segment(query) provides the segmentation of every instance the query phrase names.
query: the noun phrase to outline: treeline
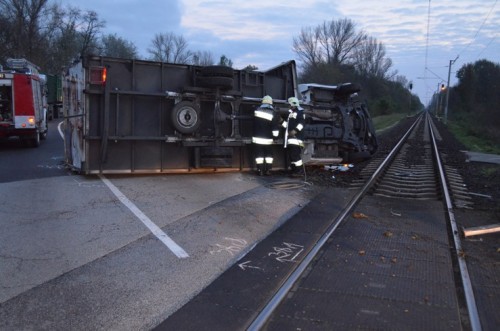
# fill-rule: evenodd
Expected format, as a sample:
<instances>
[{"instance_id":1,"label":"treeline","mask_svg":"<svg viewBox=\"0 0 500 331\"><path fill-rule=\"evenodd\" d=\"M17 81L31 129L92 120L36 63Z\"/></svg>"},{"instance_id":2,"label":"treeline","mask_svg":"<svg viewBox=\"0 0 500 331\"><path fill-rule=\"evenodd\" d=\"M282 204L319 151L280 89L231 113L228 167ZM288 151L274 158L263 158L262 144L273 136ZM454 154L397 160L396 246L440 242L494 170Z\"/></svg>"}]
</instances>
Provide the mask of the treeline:
<instances>
[{"instance_id":1,"label":"treeline","mask_svg":"<svg viewBox=\"0 0 500 331\"><path fill-rule=\"evenodd\" d=\"M500 146L500 64L485 60L479 60L474 63L464 64L457 72L458 84L450 88L449 94L447 118L451 121L455 121L462 124L467 130L470 136L481 137L486 140L494 143ZM443 111L445 106L446 90L444 89L435 95L430 106L431 111L437 112L439 116L443 116Z\"/></svg>"},{"instance_id":2,"label":"treeline","mask_svg":"<svg viewBox=\"0 0 500 331\"><path fill-rule=\"evenodd\" d=\"M392 69L392 61L386 54L384 45L357 28L354 22L348 19L341 19L322 23L315 27L304 27L298 36L293 38L293 49L297 56L300 64L300 81L328 84L338 84L346 82L359 83L362 88L361 97L366 100L373 116L399 112L415 112L423 108L419 98L411 93L411 82ZM103 33L106 24L95 11L66 6L47 0L0 0L0 64L10 57L23 57L40 66L43 72L51 74L56 73L79 57L89 54L126 58L140 58L136 46L131 42L117 35ZM232 61L223 54L218 59L210 51L194 51L189 49L188 41L184 37L167 32L154 34L147 52L149 60L186 64L209 65L216 64L232 66ZM251 64L243 69L254 70L259 69Z\"/></svg>"},{"instance_id":3,"label":"treeline","mask_svg":"<svg viewBox=\"0 0 500 331\"><path fill-rule=\"evenodd\" d=\"M60 72L62 67L66 66L82 56L89 54L125 58L140 58L136 46L131 42L115 34L103 34L106 22L101 19L95 11L60 5L49 0L0 0L0 57L0 64L5 62L6 58L25 58L38 65L46 73L52 74ZM232 66L232 61L223 55L217 61L211 52L203 51L193 51L188 49L188 42L181 36L170 33L158 33L152 37L151 45L147 50L149 60L188 64L211 65L215 63Z\"/></svg>"},{"instance_id":4,"label":"treeline","mask_svg":"<svg viewBox=\"0 0 500 331\"><path fill-rule=\"evenodd\" d=\"M38 65L46 73L58 73L65 66L81 55L91 53L99 53L110 43L117 41L127 46L131 56L136 54L135 46L115 36L102 36L102 31L106 23L100 19L95 11L84 11L78 8L70 7L63 7L48 0L0 0L0 52L0 60L3 64L7 58L25 58Z\"/></svg>"},{"instance_id":5,"label":"treeline","mask_svg":"<svg viewBox=\"0 0 500 331\"><path fill-rule=\"evenodd\" d=\"M423 109L423 105L417 95L411 93L412 83L392 69L392 61L387 55L383 44L364 32L357 29L355 23L349 19L341 19L322 23L315 27L304 27L298 36L293 39L293 49L299 58L303 68L299 80L305 82L314 82L324 84L339 84L345 82L359 83L362 88L361 96L366 100L372 116L383 115L393 113L414 113Z\"/></svg>"}]
</instances>

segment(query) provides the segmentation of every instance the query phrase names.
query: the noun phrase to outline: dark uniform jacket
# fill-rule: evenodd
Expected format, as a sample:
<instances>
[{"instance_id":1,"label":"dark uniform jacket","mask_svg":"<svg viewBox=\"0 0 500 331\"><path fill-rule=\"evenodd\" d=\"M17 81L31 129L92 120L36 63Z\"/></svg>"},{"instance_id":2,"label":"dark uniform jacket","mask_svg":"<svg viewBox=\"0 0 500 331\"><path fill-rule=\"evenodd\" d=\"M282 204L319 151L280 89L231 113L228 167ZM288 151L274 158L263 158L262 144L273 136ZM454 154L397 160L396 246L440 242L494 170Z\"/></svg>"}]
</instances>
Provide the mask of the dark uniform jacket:
<instances>
[{"instance_id":1,"label":"dark uniform jacket","mask_svg":"<svg viewBox=\"0 0 500 331\"><path fill-rule=\"evenodd\" d=\"M302 141L304 137L304 128L305 118L304 109L299 107L295 111L291 109L289 111L289 115L287 119L283 124L283 126L287 131L288 144L294 144L298 145L302 144ZM295 131L295 135L292 134L292 131Z\"/></svg>"},{"instance_id":2,"label":"dark uniform jacket","mask_svg":"<svg viewBox=\"0 0 500 331\"><path fill-rule=\"evenodd\" d=\"M257 144L266 145L271 145L273 142L273 138L277 137L279 133L279 117L274 111L272 105L267 104L263 104L254 111L253 133L252 142Z\"/></svg>"}]
</instances>

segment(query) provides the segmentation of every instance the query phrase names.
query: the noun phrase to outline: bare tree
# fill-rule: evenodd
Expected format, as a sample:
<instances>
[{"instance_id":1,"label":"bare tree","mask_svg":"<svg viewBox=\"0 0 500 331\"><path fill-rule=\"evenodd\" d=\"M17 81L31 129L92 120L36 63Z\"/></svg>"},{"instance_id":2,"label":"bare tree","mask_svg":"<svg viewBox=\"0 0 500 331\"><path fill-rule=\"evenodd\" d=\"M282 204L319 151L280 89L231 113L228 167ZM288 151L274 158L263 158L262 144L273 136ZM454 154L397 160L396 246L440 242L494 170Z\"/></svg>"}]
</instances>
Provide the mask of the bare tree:
<instances>
[{"instance_id":1,"label":"bare tree","mask_svg":"<svg viewBox=\"0 0 500 331\"><path fill-rule=\"evenodd\" d=\"M59 4L50 4L50 0L0 0L0 51L0 60L4 61L6 57L24 57L41 67L43 71L50 73L57 73L74 58L96 51L98 36L105 23L99 19L97 13L92 11L83 12L76 8L63 9Z\"/></svg>"},{"instance_id":2,"label":"bare tree","mask_svg":"<svg viewBox=\"0 0 500 331\"><path fill-rule=\"evenodd\" d=\"M82 32L80 34L81 41L80 54L82 56L93 53L97 53L98 36L101 31L105 26L105 22L99 19L98 15L95 11L89 10L82 14L81 19L79 26Z\"/></svg>"},{"instance_id":3,"label":"bare tree","mask_svg":"<svg viewBox=\"0 0 500 331\"><path fill-rule=\"evenodd\" d=\"M3 8L0 2L0 43L3 47L0 47L0 63L5 63L6 58L12 56L11 49L13 48L14 40L13 42L14 36L12 29L12 25Z\"/></svg>"},{"instance_id":4,"label":"bare tree","mask_svg":"<svg viewBox=\"0 0 500 331\"><path fill-rule=\"evenodd\" d=\"M80 51L82 48L79 43L79 33L78 29L81 24L81 13L80 9L72 7L68 7L65 9L55 4L51 9L52 21L51 19L52 30L47 39L47 47L50 48L50 60L45 69L52 73L58 73L61 69L61 67L69 64L76 58L80 56Z\"/></svg>"},{"instance_id":5,"label":"bare tree","mask_svg":"<svg viewBox=\"0 0 500 331\"><path fill-rule=\"evenodd\" d=\"M183 36L176 35L173 33L160 33L155 35L154 39L152 41L152 47L148 49L148 53L150 53L153 61L187 64L189 61L192 54L188 49L188 44Z\"/></svg>"},{"instance_id":6,"label":"bare tree","mask_svg":"<svg viewBox=\"0 0 500 331\"><path fill-rule=\"evenodd\" d=\"M43 49L43 38L41 26L41 22L44 18L47 7L48 0L0 0L0 11L2 26L6 31L2 34L3 40L1 40L2 48L7 49L11 56L18 57L24 57L29 58L33 63L38 60L38 54L42 59L45 54L40 54Z\"/></svg>"},{"instance_id":7,"label":"bare tree","mask_svg":"<svg viewBox=\"0 0 500 331\"><path fill-rule=\"evenodd\" d=\"M402 86L406 88L409 88L409 86L411 83L411 81L408 81L407 77L403 75L397 75L393 78L394 82L398 83Z\"/></svg>"},{"instance_id":8,"label":"bare tree","mask_svg":"<svg viewBox=\"0 0 500 331\"><path fill-rule=\"evenodd\" d=\"M116 57L121 58L137 58L137 49L135 45L131 42L119 37L115 34L110 34L102 37L101 40L101 49L100 54L104 56Z\"/></svg>"},{"instance_id":9,"label":"bare tree","mask_svg":"<svg viewBox=\"0 0 500 331\"><path fill-rule=\"evenodd\" d=\"M293 38L293 51L297 54L299 58L305 66L316 67L320 63L321 57L321 52L318 46L318 35L313 28L307 27L309 28L302 28L299 36Z\"/></svg>"},{"instance_id":10,"label":"bare tree","mask_svg":"<svg viewBox=\"0 0 500 331\"><path fill-rule=\"evenodd\" d=\"M353 56L354 50L364 42L367 37L363 31L357 32L355 23L349 19L340 19L342 20L326 22L316 28L316 33L318 36L318 40L322 47L323 54L327 63L334 64L344 64Z\"/></svg>"},{"instance_id":11,"label":"bare tree","mask_svg":"<svg viewBox=\"0 0 500 331\"><path fill-rule=\"evenodd\" d=\"M198 51L193 53L191 59L192 59L191 63L195 65L206 66L212 65L215 63L212 52L207 51Z\"/></svg>"},{"instance_id":12,"label":"bare tree","mask_svg":"<svg viewBox=\"0 0 500 331\"><path fill-rule=\"evenodd\" d=\"M314 28L302 28L299 36L293 38L293 49L303 63L305 67L310 66L315 67L320 63L325 63L335 65L339 65L348 64L352 61L356 48L363 44L367 37L363 31L357 32L354 22L348 19L342 19L337 21L333 20L322 24Z\"/></svg>"},{"instance_id":13,"label":"bare tree","mask_svg":"<svg viewBox=\"0 0 500 331\"><path fill-rule=\"evenodd\" d=\"M382 43L377 41L375 38L369 37L360 45L355 50L353 58L355 67L359 74L381 78L389 79L388 74L389 70L392 66L392 60L386 57L385 47Z\"/></svg>"}]
</instances>

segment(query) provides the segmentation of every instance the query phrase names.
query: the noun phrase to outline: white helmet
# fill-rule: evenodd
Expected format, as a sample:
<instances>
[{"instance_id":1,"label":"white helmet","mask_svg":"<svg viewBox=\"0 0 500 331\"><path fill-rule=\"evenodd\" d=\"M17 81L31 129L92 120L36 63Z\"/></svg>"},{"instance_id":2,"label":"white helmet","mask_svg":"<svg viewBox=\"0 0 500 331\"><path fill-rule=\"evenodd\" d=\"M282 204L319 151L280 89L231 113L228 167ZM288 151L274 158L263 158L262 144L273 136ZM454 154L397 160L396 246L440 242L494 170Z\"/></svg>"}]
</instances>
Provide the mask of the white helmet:
<instances>
[{"instance_id":1,"label":"white helmet","mask_svg":"<svg viewBox=\"0 0 500 331\"><path fill-rule=\"evenodd\" d=\"M288 99L288 103L293 107L299 107L299 100L295 97L291 97Z\"/></svg>"},{"instance_id":2,"label":"white helmet","mask_svg":"<svg viewBox=\"0 0 500 331\"><path fill-rule=\"evenodd\" d=\"M265 95L267 96L264 96L262 100L262 104L268 104L272 105L273 104L273 100L272 97L268 96L270 95Z\"/></svg>"}]
</instances>

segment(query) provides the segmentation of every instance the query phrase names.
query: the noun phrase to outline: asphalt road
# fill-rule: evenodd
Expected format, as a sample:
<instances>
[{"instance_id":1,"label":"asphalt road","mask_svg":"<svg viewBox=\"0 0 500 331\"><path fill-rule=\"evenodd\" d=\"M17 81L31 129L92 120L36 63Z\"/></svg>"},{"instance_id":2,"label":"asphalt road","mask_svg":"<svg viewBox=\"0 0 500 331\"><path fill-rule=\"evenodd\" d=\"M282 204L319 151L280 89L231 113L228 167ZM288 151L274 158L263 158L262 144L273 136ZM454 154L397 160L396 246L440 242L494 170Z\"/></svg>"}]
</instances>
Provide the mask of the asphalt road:
<instances>
[{"instance_id":1,"label":"asphalt road","mask_svg":"<svg viewBox=\"0 0 500 331\"><path fill-rule=\"evenodd\" d=\"M41 145L37 148L29 147L25 147L18 138L12 138L6 141L0 141L0 183L52 177L57 176L63 176L68 174L63 165L64 157L64 143L58 131L58 126L59 122L53 121L49 123L49 131L46 140L41 140Z\"/></svg>"},{"instance_id":2,"label":"asphalt road","mask_svg":"<svg viewBox=\"0 0 500 331\"><path fill-rule=\"evenodd\" d=\"M296 189L283 190L269 184L284 180L279 177L260 178L244 173L186 175L110 176L83 176L73 173L63 166L63 142L57 131L57 121L50 122L48 138L37 148L25 148L17 141L2 142L0 148L0 330L38 329L47 330L140 330L154 327L192 298L250 250L256 244L307 204L317 193L313 187L298 185Z\"/></svg>"}]
</instances>

